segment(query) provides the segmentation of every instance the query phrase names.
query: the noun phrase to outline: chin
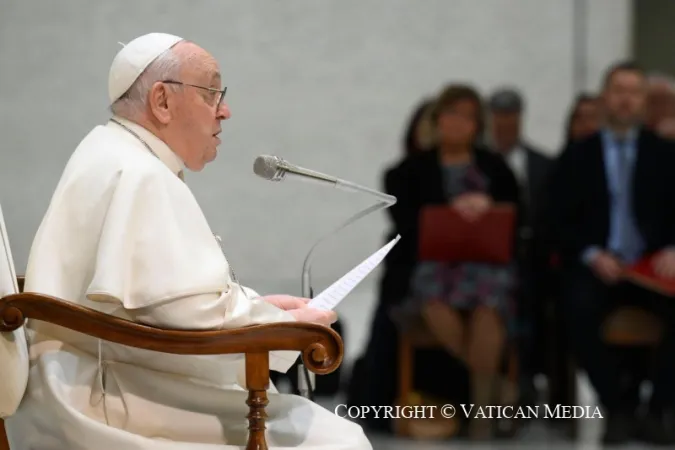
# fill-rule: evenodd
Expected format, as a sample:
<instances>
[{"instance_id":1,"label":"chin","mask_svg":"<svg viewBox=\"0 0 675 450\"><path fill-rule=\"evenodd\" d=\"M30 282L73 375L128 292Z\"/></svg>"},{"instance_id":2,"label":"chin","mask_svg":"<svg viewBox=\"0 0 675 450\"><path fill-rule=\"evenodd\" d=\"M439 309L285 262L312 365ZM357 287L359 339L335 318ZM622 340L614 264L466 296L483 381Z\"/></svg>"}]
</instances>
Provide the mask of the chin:
<instances>
[{"instance_id":1,"label":"chin","mask_svg":"<svg viewBox=\"0 0 675 450\"><path fill-rule=\"evenodd\" d=\"M195 172L199 172L204 169L205 166L205 162L201 161L194 161L189 164L186 164L186 166L190 171Z\"/></svg>"},{"instance_id":2,"label":"chin","mask_svg":"<svg viewBox=\"0 0 675 450\"><path fill-rule=\"evenodd\" d=\"M207 154L206 160L206 164L207 163L214 161L217 157L218 155L218 151L217 148L214 148L212 152L209 152L209 154Z\"/></svg>"}]
</instances>

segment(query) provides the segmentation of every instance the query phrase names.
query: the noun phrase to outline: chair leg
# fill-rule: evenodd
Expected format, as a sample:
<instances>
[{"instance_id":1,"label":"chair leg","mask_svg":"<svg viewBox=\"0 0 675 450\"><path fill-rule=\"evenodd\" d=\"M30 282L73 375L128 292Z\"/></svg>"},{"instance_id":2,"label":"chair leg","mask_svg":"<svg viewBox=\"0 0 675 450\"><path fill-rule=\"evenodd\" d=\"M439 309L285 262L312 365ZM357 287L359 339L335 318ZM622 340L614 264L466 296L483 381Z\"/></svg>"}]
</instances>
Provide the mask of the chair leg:
<instances>
[{"instance_id":1,"label":"chair leg","mask_svg":"<svg viewBox=\"0 0 675 450\"><path fill-rule=\"evenodd\" d=\"M519 379L518 350L516 344L508 344L504 351L503 360L504 358L502 373L499 374L497 396L494 403L515 408L520 406L519 401L520 397L519 392ZM516 436L521 426L519 420L515 420L504 418L499 418L495 423L495 432L497 437L502 438L512 438Z\"/></svg>"},{"instance_id":2,"label":"chair leg","mask_svg":"<svg viewBox=\"0 0 675 450\"><path fill-rule=\"evenodd\" d=\"M399 341L399 375L398 402L401 406L405 406L409 400L412 388L412 375L414 364L414 356L412 346L409 340L402 332ZM397 420L396 429L396 435L403 437L409 437L409 421L405 419Z\"/></svg>"},{"instance_id":3,"label":"chair leg","mask_svg":"<svg viewBox=\"0 0 675 450\"><path fill-rule=\"evenodd\" d=\"M8 439L6 432L4 423L4 419L0 419L0 450L10 450Z\"/></svg>"},{"instance_id":4,"label":"chair leg","mask_svg":"<svg viewBox=\"0 0 675 450\"><path fill-rule=\"evenodd\" d=\"M569 405L577 405L577 367L576 362L573 357L568 357L567 372L568 370L567 380L568 384L567 389L568 398L567 403ZM569 432L571 440L576 440L578 436L578 419L571 418L569 425Z\"/></svg>"},{"instance_id":5,"label":"chair leg","mask_svg":"<svg viewBox=\"0 0 675 450\"><path fill-rule=\"evenodd\" d=\"M247 417L249 421L249 434L246 450L268 450L265 435L265 421L267 417L265 409L268 404L267 391L269 387L269 353L265 352L259 353L247 353L245 362L246 372L246 382L249 393L246 403L249 407L249 413Z\"/></svg>"},{"instance_id":6,"label":"chair leg","mask_svg":"<svg viewBox=\"0 0 675 450\"><path fill-rule=\"evenodd\" d=\"M496 397L492 400L503 405L517 405L519 400L519 392L520 394L518 351L516 345L509 343L505 348L502 357L502 368L497 377L498 383L498 387L495 393Z\"/></svg>"},{"instance_id":7,"label":"chair leg","mask_svg":"<svg viewBox=\"0 0 675 450\"><path fill-rule=\"evenodd\" d=\"M509 356L507 370L507 377L515 386L519 386L519 377L518 350L516 346L514 345L509 352Z\"/></svg>"}]
</instances>

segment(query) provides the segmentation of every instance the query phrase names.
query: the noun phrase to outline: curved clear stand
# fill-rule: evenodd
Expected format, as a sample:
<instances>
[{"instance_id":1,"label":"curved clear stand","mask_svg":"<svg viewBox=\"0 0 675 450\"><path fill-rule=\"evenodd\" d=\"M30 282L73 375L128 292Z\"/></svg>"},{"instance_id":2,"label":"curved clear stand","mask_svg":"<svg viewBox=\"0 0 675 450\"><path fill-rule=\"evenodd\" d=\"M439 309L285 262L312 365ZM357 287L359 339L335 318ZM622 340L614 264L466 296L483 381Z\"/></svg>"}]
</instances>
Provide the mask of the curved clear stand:
<instances>
[{"instance_id":1,"label":"curved clear stand","mask_svg":"<svg viewBox=\"0 0 675 450\"><path fill-rule=\"evenodd\" d=\"M325 242L328 238L333 236L343 229L360 219L377 211L385 209L393 204L391 201L382 201L359 212L319 239L310 249L305 258L303 265L301 282L302 288L302 296L305 298L313 298L313 290L311 284L311 266L313 259L314 252L321 243ZM315 374L309 372L302 362L298 367L298 388L302 396L307 398L313 400L313 391L315 387Z\"/></svg>"}]
</instances>

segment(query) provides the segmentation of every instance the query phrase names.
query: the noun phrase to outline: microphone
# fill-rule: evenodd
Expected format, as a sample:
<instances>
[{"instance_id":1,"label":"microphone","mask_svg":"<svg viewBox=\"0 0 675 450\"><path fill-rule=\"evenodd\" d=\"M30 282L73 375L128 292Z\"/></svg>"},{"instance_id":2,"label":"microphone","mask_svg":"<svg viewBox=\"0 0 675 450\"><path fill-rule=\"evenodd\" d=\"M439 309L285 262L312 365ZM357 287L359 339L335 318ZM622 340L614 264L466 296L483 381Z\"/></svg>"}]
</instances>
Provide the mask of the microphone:
<instances>
[{"instance_id":1,"label":"microphone","mask_svg":"<svg viewBox=\"0 0 675 450\"><path fill-rule=\"evenodd\" d=\"M356 214L333 231L333 234L357 220L375 211L389 207L397 202L396 197L344 180L294 165L276 156L262 155L255 158L253 170L255 174L269 181L283 181L287 175L306 181L310 181L352 192L365 192L379 199L378 203ZM313 290L311 284L311 265L313 252L319 244L331 235L326 235L315 243L309 251L303 263L302 278L302 296L308 298L313 298ZM314 376L301 362L298 366L297 388L301 395L313 401Z\"/></svg>"},{"instance_id":2,"label":"microphone","mask_svg":"<svg viewBox=\"0 0 675 450\"><path fill-rule=\"evenodd\" d=\"M294 165L277 156L261 155L256 158L253 165L254 173L264 179L277 182L282 181L289 175L294 178L305 180L309 180L350 192L365 192L378 198L390 206L396 203L396 197L341 179Z\"/></svg>"}]
</instances>

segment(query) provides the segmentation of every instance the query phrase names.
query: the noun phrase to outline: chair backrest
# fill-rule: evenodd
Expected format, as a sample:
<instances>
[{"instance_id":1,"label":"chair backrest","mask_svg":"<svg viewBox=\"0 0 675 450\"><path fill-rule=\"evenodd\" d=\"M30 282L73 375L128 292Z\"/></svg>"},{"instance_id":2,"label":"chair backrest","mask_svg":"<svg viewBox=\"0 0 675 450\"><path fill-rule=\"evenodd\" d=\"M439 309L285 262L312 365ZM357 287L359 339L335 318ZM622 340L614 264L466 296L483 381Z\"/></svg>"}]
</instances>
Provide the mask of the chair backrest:
<instances>
[{"instance_id":1,"label":"chair backrest","mask_svg":"<svg viewBox=\"0 0 675 450\"><path fill-rule=\"evenodd\" d=\"M23 327L11 332L0 332L0 339L0 392L0 418L10 417L15 412L19 405L27 387L29 367L29 357L25 331ZM0 206L0 298L19 292L14 264L3 215ZM0 300L0 312L3 306Z\"/></svg>"}]
</instances>

